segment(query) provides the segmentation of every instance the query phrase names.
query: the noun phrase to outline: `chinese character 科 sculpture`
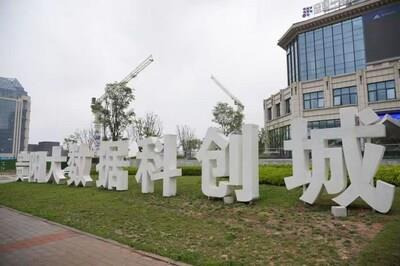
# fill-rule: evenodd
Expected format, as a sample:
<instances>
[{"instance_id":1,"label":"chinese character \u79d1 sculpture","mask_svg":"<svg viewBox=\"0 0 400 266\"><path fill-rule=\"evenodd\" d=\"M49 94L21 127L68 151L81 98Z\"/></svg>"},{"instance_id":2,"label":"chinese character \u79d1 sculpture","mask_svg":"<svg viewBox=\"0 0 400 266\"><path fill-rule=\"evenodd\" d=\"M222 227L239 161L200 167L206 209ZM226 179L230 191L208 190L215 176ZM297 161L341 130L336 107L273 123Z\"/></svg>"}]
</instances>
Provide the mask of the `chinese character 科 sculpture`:
<instances>
[{"instance_id":1,"label":"chinese character \u79d1 sculpture","mask_svg":"<svg viewBox=\"0 0 400 266\"><path fill-rule=\"evenodd\" d=\"M138 142L142 150L137 153L137 157L140 161L138 170L136 174L136 179L138 183L141 183L141 187L142 193L154 193L154 181L162 179L163 181L163 196L166 197L175 196L177 188L176 182L176 178L181 175L181 169L177 169L176 135L164 135L163 142L159 139L154 137L149 137Z\"/></svg>"},{"instance_id":2,"label":"chinese character \u79d1 sculpture","mask_svg":"<svg viewBox=\"0 0 400 266\"><path fill-rule=\"evenodd\" d=\"M119 191L128 190L128 171L124 168L129 166L129 161L126 161L126 157L128 156L128 141L101 141L100 148L98 154L99 158L99 162L96 166L96 170L99 174L99 178L96 182L96 186L105 188L110 190L115 189Z\"/></svg>"},{"instance_id":3,"label":"chinese character \u79d1 sculpture","mask_svg":"<svg viewBox=\"0 0 400 266\"><path fill-rule=\"evenodd\" d=\"M390 209L394 200L395 186L378 180L374 186L374 178L385 150L383 146L365 142L364 148L361 140L368 138L386 137L385 126L377 123L380 118L369 108L360 112L354 107L340 109L340 116L341 126L337 128L315 129L311 131L311 138L308 140L307 127L307 122L300 118L293 121L291 125L292 139L284 142L284 149L292 151L293 159L293 176L285 178L285 183L288 190L303 185L308 185L300 199L305 202L313 204L324 187L329 194L340 194L332 199L341 206L346 207L359 197L375 210L382 213L387 213ZM342 147L328 147L328 140L342 140ZM312 171L309 170L309 156L310 152L312 157ZM347 175L351 183L347 187Z\"/></svg>"},{"instance_id":4,"label":"chinese character \u79d1 sculpture","mask_svg":"<svg viewBox=\"0 0 400 266\"><path fill-rule=\"evenodd\" d=\"M62 163L67 161L67 157L66 156L62 156L62 147L60 146L56 146L52 147L52 156L47 157L47 161L51 163L50 170L46 177L46 182L51 183L61 184L65 184L66 182L66 178L62 169Z\"/></svg>"},{"instance_id":5,"label":"chinese character \u79d1 sculpture","mask_svg":"<svg viewBox=\"0 0 400 266\"><path fill-rule=\"evenodd\" d=\"M30 156L28 152L27 151L23 151L19 153L17 157L16 168L16 181L28 181L29 179L29 174Z\"/></svg>"},{"instance_id":6,"label":"chinese character \u79d1 sculpture","mask_svg":"<svg viewBox=\"0 0 400 266\"><path fill-rule=\"evenodd\" d=\"M259 197L258 153L258 125L244 124L242 130L242 135L232 134L227 137L222 134L218 128L209 128L202 145L197 155L197 159L201 162L202 168L202 174L201 181L203 194L209 197L223 198L227 196L236 196L236 200L240 202L249 202ZM217 178L229 176L228 181L223 181L217 182ZM242 189L234 189L239 186Z\"/></svg>"},{"instance_id":7,"label":"chinese character \u79d1 sculpture","mask_svg":"<svg viewBox=\"0 0 400 266\"><path fill-rule=\"evenodd\" d=\"M41 151L39 152L31 152L29 155L29 182L46 183L46 166L47 152Z\"/></svg>"},{"instance_id":8,"label":"chinese character \u79d1 sculpture","mask_svg":"<svg viewBox=\"0 0 400 266\"><path fill-rule=\"evenodd\" d=\"M83 186L89 186L93 185L93 181L90 176L90 172L92 159L94 155L94 152L90 150L88 144L83 144L77 145L75 144L70 146L68 165L67 169L69 178L67 182L68 185Z\"/></svg>"}]
</instances>

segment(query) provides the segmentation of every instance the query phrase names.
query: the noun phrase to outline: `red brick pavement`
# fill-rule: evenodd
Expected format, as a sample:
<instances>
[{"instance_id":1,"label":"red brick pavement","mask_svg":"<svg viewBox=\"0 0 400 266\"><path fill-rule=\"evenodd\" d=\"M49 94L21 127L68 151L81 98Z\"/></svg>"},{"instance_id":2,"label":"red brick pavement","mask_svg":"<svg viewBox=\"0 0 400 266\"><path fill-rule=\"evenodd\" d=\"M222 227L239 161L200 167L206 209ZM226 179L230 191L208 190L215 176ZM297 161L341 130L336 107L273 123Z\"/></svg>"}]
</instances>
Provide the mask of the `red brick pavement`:
<instances>
[{"instance_id":1,"label":"red brick pavement","mask_svg":"<svg viewBox=\"0 0 400 266\"><path fill-rule=\"evenodd\" d=\"M126 246L85 233L38 218L28 215L6 208L0 206L0 265L129 265L148 266L152 265L156 266L169 265L184 265L165 258L144 252L134 250Z\"/></svg>"}]
</instances>

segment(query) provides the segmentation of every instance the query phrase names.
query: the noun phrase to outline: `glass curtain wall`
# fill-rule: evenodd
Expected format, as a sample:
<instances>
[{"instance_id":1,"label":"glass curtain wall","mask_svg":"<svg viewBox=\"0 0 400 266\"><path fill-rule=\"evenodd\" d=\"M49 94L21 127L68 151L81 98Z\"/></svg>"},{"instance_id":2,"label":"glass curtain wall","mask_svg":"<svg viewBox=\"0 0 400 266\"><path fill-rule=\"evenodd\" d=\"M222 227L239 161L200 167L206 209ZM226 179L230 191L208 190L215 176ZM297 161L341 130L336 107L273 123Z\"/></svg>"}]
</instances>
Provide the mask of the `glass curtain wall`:
<instances>
[{"instance_id":1,"label":"glass curtain wall","mask_svg":"<svg viewBox=\"0 0 400 266\"><path fill-rule=\"evenodd\" d=\"M14 129L16 102L12 100L0 99L0 153L12 153L13 145Z\"/></svg>"},{"instance_id":2,"label":"glass curtain wall","mask_svg":"<svg viewBox=\"0 0 400 266\"><path fill-rule=\"evenodd\" d=\"M299 34L297 39L288 46L287 53L288 79L289 84L296 81L300 81L320 79L325 76L334 76L354 72L365 67L365 49L362 17L352 19Z\"/></svg>"}]
</instances>

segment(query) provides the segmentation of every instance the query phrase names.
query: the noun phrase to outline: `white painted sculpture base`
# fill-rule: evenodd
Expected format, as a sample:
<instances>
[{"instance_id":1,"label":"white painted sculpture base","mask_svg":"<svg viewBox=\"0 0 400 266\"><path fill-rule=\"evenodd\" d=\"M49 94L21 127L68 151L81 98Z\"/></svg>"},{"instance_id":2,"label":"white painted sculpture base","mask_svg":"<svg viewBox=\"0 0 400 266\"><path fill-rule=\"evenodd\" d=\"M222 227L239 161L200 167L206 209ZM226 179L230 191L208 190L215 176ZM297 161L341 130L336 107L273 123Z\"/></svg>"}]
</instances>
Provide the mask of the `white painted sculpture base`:
<instances>
[{"instance_id":1,"label":"white painted sculpture base","mask_svg":"<svg viewBox=\"0 0 400 266\"><path fill-rule=\"evenodd\" d=\"M234 198L233 196L225 196L223 199L225 204L233 204L235 199Z\"/></svg>"},{"instance_id":2,"label":"white painted sculpture base","mask_svg":"<svg viewBox=\"0 0 400 266\"><path fill-rule=\"evenodd\" d=\"M331 208L331 212L334 217L347 217L347 208L343 206L332 206Z\"/></svg>"}]
</instances>

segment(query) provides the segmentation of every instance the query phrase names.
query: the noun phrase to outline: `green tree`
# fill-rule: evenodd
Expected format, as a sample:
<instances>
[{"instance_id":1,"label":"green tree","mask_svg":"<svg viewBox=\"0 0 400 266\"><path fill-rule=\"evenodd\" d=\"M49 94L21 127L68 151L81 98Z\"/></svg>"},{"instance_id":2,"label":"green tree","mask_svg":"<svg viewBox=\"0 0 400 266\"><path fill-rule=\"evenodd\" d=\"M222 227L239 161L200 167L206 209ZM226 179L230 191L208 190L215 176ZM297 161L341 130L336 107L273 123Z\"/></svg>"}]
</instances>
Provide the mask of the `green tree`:
<instances>
[{"instance_id":1,"label":"green tree","mask_svg":"<svg viewBox=\"0 0 400 266\"><path fill-rule=\"evenodd\" d=\"M103 140L111 139L115 141L121 139L126 128L134 122L135 116L133 109L128 109L130 104L134 101L135 98L133 94L133 90L124 83L114 82L116 83L107 84L106 87L104 96L94 102L91 107L93 113L97 116L98 122L103 125Z\"/></svg>"},{"instance_id":2,"label":"green tree","mask_svg":"<svg viewBox=\"0 0 400 266\"><path fill-rule=\"evenodd\" d=\"M218 102L216 106L214 108L212 112L214 117L212 121L220 125L221 128L226 136L233 132L240 133L244 117L243 112L243 108L239 106L236 111L235 109L227 103Z\"/></svg>"},{"instance_id":3,"label":"green tree","mask_svg":"<svg viewBox=\"0 0 400 266\"><path fill-rule=\"evenodd\" d=\"M193 149L194 150L195 150L199 148L201 144L200 140L196 138L194 129L193 129L186 125L181 125L183 126L177 126L177 133L179 141L179 146L183 148L182 149L184 153L184 157L188 159L192 158Z\"/></svg>"},{"instance_id":4,"label":"green tree","mask_svg":"<svg viewBox=\"0 0 400 266\"><path fill-rule=\"evenodd\" d=\"M75 132L64 138L63 144L63 148L67 150L69 150L72 144L87 144L89 147L89 149L94 150L96 147L96 143L94 129L91 128L87 129L75 130Z\"/></svg>"},{"instance_id":5,"label":"green tree","mask_svg":"<svg viewBox=\"0 0 400 266\"><path fill-rule=\"evenodd\" d=\"M163 128L162 123L158 115L154 113L146 113L144 117L143 118L139 118L135 120L132 128L132 133L130 134L136 141L144 138L151 137L161 137L162 135Z\"/></svg>"},{"instance_id":6,"label":"green tree","mask_svg":"<svg viewBox=\"0 0 400 266\"><path fill-rule=\"evenodd\" d=\"M258 138L259 136L259 154L263 154L265 151L267 143L267 132L264 127L259 130Z\"/></svg>"}]
</instances>

